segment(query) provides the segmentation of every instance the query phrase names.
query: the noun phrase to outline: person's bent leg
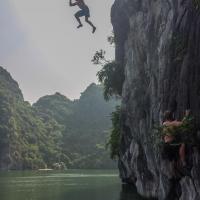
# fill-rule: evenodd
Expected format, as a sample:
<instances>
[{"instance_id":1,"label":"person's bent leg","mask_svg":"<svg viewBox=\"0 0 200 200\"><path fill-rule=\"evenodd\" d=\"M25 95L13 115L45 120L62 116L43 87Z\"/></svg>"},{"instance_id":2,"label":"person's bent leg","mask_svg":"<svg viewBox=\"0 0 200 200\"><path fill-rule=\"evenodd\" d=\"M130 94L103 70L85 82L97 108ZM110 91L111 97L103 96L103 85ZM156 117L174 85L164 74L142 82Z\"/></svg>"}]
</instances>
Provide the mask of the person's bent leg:
<instances>
[{"instance_id":1,"label":"person's bent leg","mask_svg":"<svg viewBox=\"0 0 200 200\"><path fill-rule=\"evenodd\" d=\"M181 144L179 151L180 160L183 166L187 165L186 164L185 155L185 147L186 149L185 144Z\"/></svg>"},{"instance_id":2,"label":"person's bent leg","mask_svg":"<svg viewBox=\"0 0 200 200\"><path fill-rule=\"evenodd\" d=\"M77 27L78 28L82 27L83 26L80 19L81 15L81 11L79 11L74 15L79 24Z\"/></svg>"},{"instance_id":3,"label":"person's bent leg","mask_svg":"<svg viewBox=\"0 0 200 200\"><path fill-rule=\"evenodd\" d=\"M93 34L96 30L96 28L91 21L90 22L88 18L90 18L86 16L85 19L86 22L93 28L92 32Z\"/></svg>"}]
</instances>

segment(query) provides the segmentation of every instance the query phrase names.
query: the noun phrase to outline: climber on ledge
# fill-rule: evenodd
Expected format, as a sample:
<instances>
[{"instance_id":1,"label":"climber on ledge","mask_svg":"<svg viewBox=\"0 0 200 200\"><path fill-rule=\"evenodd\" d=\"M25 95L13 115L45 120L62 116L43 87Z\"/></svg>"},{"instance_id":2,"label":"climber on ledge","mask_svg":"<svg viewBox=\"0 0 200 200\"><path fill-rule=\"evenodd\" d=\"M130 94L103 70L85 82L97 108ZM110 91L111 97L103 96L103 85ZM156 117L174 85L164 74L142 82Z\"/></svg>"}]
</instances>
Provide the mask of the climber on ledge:
<instances>
[{"instance_id":1,"label":"climber on ledge","mask_svg":"<svg viewBox=\"0 0 200 200\"><path fill-rule=\"evenodd\" d=\"M178 143L176 136L173 134L172 134L176 129L176 128L181 126L183 123L183 121L178 121L174 119L173 114L172 112L168 111L167 110L164 114L163 130L164 134L164 143L169 146L168 151L167 149L169 155L167 156L172 157L169 159L175 158L176 161L180 160L180 164L184 167L186 166L185 155L185 144L183 143ZM187 117L188 114L189 116L189 111L186 111L185 117ZM176 153L177 151L178 153L178 154Z\"/></svg>"},{"instance_id":2,"label":"climber on ledge","mask_svg":"<svg viewBox=\"0 0 200 200\"><path fill-rule=\"evenodd\" d=\"M90 12L88 7L85 3L84 0L75 0L74 4L73 2L72 4L72 0L69 0L69 5L72 6L77 6L82 10L80 10L74 15L79 24L77 27L77 28L81 28L83 26L81 22L80 17L85 16L85 20L92 28L92 32L93 34L96 30L96 28L90 20L89 22Z\"/></svg>"}]
</instances>

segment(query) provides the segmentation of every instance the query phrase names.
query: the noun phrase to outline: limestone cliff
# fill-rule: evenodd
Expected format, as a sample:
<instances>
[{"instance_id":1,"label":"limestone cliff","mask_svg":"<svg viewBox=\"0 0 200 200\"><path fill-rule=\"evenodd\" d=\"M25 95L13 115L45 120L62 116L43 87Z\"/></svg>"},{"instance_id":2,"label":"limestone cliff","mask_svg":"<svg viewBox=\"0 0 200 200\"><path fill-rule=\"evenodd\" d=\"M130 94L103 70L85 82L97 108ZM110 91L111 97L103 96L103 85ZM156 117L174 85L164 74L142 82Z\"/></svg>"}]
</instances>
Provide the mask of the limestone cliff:
<instances>
[{"instance_id":1,"label":"limestone cliff","mask_svg":"<svg viewBox=\"0 0 200 200\"><path fill-rule=\"evenodd\" d=\"M116 47L116 60L125 66L125 80L123 88L122 100L122 134L119 163L119 167L122 180L126 182L135 184L139 193L147 197L155 197L162 200L167 199L195 200L200 199L200 175L199 171L200 163L200 155L197 147L192 149L190 153L191 169L190 176L183 176L177 180L173 178L172 172L170 169L170 163L162 160L159 154L157 155L153 149L151 137L153 128L155 124L161 124L163 112L168 109L173 110L177 118L181 119L186 108L191 109L198 129L200 129L200 16L199 1L187 0L115 0L112 10L111 17L115 35Z\"/></svg>"}]
</instances>

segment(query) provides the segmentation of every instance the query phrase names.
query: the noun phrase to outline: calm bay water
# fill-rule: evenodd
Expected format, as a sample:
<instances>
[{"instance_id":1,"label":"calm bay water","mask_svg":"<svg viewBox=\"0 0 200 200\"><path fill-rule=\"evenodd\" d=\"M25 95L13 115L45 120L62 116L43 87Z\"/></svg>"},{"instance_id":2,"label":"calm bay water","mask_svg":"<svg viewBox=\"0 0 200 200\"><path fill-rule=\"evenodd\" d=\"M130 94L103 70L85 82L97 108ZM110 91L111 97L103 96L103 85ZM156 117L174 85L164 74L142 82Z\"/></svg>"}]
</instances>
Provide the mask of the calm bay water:
<instances>
[{"instance_id":1,"label":"calm bay water","mask_svg":"<svg viewBox=\"0 0 200 200\"><path fill-rule=\"evenodd\" d=\"M41 172L37 171L33 172L0 172L0 200L141 200L134 190L121 185L118 175L118 171L104 170L68 170L64 172Z\"/></svg>"}]
</instances>

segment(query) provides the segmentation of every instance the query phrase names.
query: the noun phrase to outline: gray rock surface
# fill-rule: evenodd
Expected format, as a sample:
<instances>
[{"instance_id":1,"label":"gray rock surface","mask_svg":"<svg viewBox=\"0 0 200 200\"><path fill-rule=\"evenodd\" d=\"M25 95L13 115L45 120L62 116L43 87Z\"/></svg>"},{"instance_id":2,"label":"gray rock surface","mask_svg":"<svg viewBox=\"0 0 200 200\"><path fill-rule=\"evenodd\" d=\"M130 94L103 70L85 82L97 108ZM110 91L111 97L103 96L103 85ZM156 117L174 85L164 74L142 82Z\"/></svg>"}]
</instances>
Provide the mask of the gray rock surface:
<instances>
[{"instance_id":1,"label":"gray rock surface","mask_svg":"<svg viewBox=\"0 0 200 200\"><path fill-rule=\"evenodd\" d=\"M134 184L136 186L139 193L146 197L155 197L161 200L168 199L195 200L200 199L200 174L199 170L200 166L200 157L198 148L192 148L190 152L191 168L190 176L184 175L178 179L174 177L170 162L162 160L160 155L154 149L152 143L152 131L154 126L162 123L162 116L164 111L169 109L174 111L177 119L181 119L186 109L191 109L194 116L197 129L200 129L200 9L195 8L193 0L115 0L112 10L111 15L115 35L116 45L116 60L125 67L125 82L123 87L122 102L122 133L119 163L120 174L123 182Z\"/></svg>"}]
</instances>

